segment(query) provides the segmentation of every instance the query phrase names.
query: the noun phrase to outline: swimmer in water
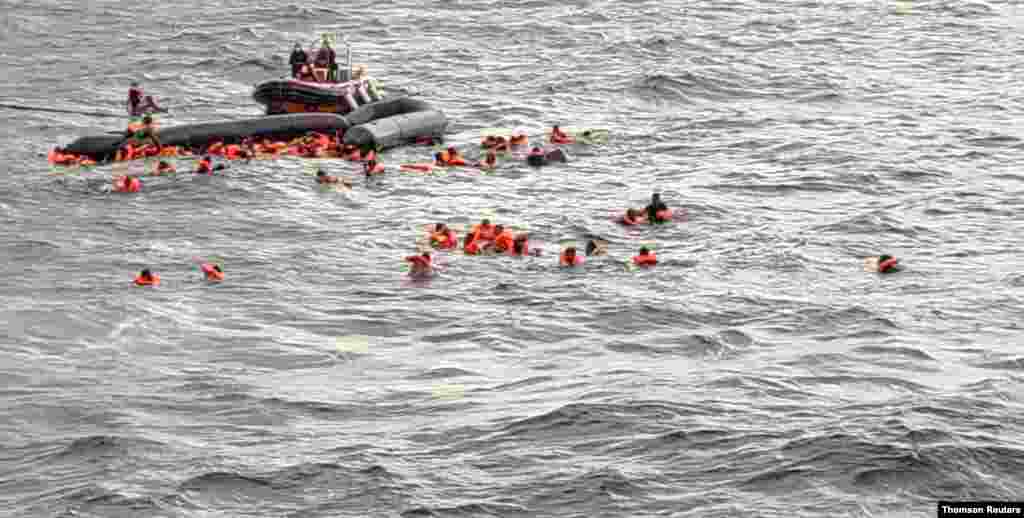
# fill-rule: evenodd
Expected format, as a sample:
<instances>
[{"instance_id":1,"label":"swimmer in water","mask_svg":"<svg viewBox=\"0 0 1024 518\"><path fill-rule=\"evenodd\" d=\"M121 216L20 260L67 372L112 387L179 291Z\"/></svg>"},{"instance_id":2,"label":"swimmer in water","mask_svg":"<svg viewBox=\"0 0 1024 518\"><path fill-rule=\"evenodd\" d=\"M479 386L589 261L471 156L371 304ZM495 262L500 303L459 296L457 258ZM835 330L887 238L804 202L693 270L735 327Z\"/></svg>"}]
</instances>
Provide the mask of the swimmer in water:
<instances>
[{"instance_id":1,"label":"swimmer in water","mask_svg":"<svg viewBox=\"0 0 1024 518\"><path fill-rule=\"evenodd\" d=\"M625 225L636 225L640 223L644 222L644 212L641 210L631 208L627 209L626 213L621 219L621 223Z\"/></svg>"},{"instance_id":2,"label":"swimmer in water","mask_svg":"<svg viewBox=\"0 0 1024 518\"><path fill-rule=\"evenodd\" d=\"M424 252L421 254L406 257L406 260L411 264L409 275L415 277L426 277L432 275L433 271L431 256L429 252Z\"/></svg>"},{"instance_id":3,"label":"swimmer in water","mask_svg":"<svg viewBox=\"0 0 1024 518\"><path fill-rule=\"evenodd\" d=\"M542 166L546 163L546 159L543 150L539 147L534 147L527 156L526 160L527 164L533 166L537 167Z\"/></svg>"},{"instance_id":4,"label":"swimmer in water","mask_svg":"<svg viewBox=\"0 0 1024 518\"><path fill-rule=\"evenodd\" d=\"M224 273L219 265L208 263L204 263L200 265L201 272L203 272L207 281L214 282L219 282L224 280Z\"/></svg>"},{"instance_id":5,"label":"swimmer in water","mask_svg":"<svg viewBox=\"0 0 1024 518\"><path fill-rule=\"evenodd\" d=\"M173 165L165 161L160 161L157 166L155 173L156 175L171 174L177 172Z\"/></svg>"},{"instance_id":6,"label":"swimmer in water","mask_svg":"<svg viewBox=\"0 0 1024 518\"><path fill-rule=\"evenodd\" d=\"M871 271L884 274L897 272L901 269L896 258L890 255L884 254L877 257L870 257L865 260L865 269Z\"/></svg>"},{"instance_id":7,"label":"swimmer in water","mask_svg":"<svg viewBox=\"0 0 1024 518\"><path fill-rule=\"evenodd\" d=\"M660 192L652 194L651 202L644 210L647 216L647 220L651 223L663 223L668 220L664 216L664 211L669 211L667 206L663 201L662 203Z\"/></svg>"},{"instance_id":8,"label":"swimmer in water","mask_svg":"<svg viewBox=\"0 0 1024 518\"><path fill-rule=\"evenodd\" d=\"M341 179L337 177L331 175L327 175L323 170L319 170L316 174L316 180L318 184L323 185L338 184L346 186L351 188L351 182L346 179Z\"/></svg>"},{"instance_id":9,"label":"swimmer in water","mask_svg":"<svg viewBox=\"0 0 1024 518\"><path fill-rule=\"evenodd\" d=\"M593 239L588 241L586 249L586 256L599 256L606 255L607 251L606 248L607 244L606 242Z\"/></svg>"},{"instance_id":10,"label":"swimmer in water","mask_svg":"<svg viewBox=\"0 0 1024 518\"><path fill-rule=\"evenodd\" d=\"M562 253L560 257L560 265L570 267L578 266L583 264L583 258L577 254L577 251L575 247L567 247Z\"/></svg>"},{"instance_id":11,"label":"swimmer in water","mask_svg":"<svg viewBox=\"0 0 1024 518\"><path fill-rule=\"evenodd\" d=\"M638 255L632 258L634 264L638 266L648 267L657 265L657 260L655 254L649 250L646 246L640 248Z\"/></svg>"},{"instance_id":12,"label":"swimmer in water","mask_svg":"<svg viewBox=\"0 0 1024 518\"><path fill-rule=\"evenodd\" d=\"M152 273L150 269L147 268L142 270L136 277L134 280L134 284L140 286L154 286L159 284L160 280L159 276Z\"/></svg>"},{"instance_id":13,"label":"swimmer in water","mask_svg":"<svg viewBox=\"0 0 1024 518\"><path fill-rule=\"evenodd\" d=\"M369 177L375 175L384 174L384 167L378 163L374 158L364 162L364 172L365 176Z\"/></svg>"}]
</instances>

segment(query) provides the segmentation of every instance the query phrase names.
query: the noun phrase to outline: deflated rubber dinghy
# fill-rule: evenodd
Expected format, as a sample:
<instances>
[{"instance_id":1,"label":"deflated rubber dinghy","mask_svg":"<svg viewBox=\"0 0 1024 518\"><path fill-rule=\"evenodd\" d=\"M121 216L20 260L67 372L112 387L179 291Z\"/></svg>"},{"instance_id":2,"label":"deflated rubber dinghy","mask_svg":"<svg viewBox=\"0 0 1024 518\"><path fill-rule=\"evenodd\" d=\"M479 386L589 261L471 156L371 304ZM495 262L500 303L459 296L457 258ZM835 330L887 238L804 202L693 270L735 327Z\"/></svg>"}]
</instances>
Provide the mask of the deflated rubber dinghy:
<instances>
[{"instance_id":1,"label":"deflated rubber dinghy","mask_svg":"<svg viewBox=\"0 0 1024 518\"><path fill-rule=\"evenodd\" d=\"M173 126L158 130L157 135L163 146L201 147L222 140L225 144L236 143L247 137L289 139L313 132L333 134L343 130L345 143L387 148L404 144L423 136L440 136L448 125L444 113L433 109L425 102L407 98L398 98L363 105L346 116L329 113L300 113L272 115L257 118ZM79 138L64 148L65 152L87 156L99 161L111 160L127 137L123 135L100 135Z\"/></svg>"},{"instance_id":2,"label":"deflated rubber dinghy","mask_svg":"<svg viewBox=\"0 0 1024 518\"><path fill-rule=\"evenodd\" d=\"M425 102L409 98L399 98L394 100L382 101L363 106L346 116L351 125L344 138L346 144L384 148L394 147L412 141L421 136L441 136L448 124L445 115Z\"/></svg>"}]
</instances>

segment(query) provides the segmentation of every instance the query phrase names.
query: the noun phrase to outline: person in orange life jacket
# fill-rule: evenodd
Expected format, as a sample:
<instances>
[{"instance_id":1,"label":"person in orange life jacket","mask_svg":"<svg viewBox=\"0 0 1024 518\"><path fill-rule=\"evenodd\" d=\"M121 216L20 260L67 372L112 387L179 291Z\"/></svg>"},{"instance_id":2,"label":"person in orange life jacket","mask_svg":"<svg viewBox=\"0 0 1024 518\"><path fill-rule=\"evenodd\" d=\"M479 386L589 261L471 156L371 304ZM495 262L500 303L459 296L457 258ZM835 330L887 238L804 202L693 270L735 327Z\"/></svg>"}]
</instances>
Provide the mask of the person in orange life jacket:
<instances>
[{"instance_id":1,"label":"person in orange life jacket","mask_svg":"<svg viewBox=\"0 0 1024 518\"><path fill-rule=\"evenodd\" d=\"M410 262L411 267L409 275L412 276L419 276L430 275L432 272L432 264L430 252L424 252L421 254L406 257L406 261Z\"/></svg>"},{"instance_id":2,"label":"person in orange life jacket","mask_svg":"<svg viewBox=\"0 0 1024 518\"><path fill-rule=\"evenodd\" d=\"M219 265L207 263L203 263L200 267L201 271L205 274L205 279L212 282L219 282L223 280L225 276L223 271Z\"/></svg>"},{"instance_id":3,"label":"person in orange life jacket","mask_svg":"<svg viewBox=\"0 0 1024 518\"><path fill-rule=\"evenodd\" d=\"M447 151L442 151L435 153L435 165L445 166L448 165L448 161L449 157Z\"/></svg>"},{"instance_id":4,"label":"person in orange life jacket","mask_svg":"<svg viewBox=\"0 0 1024 518\"><path fill-rule=\"evenodd\" d=\"M448 147L447 152L447 158L446 163L449 165L466 165L464 158L460 155L458 150L454 147Z\"/></svg>"},{"instance_id":5,"label":"person in orange life jacket","mask_svg":"<svg viewBox=\"0 0 1024 518\"><path fill-rule=\"evenodd\" d=\"M542 149L538 147L534 147L527 156L526 161L529 165L534 166L543 166L546 161L544 153Z\"/></svg>"},{"instance_id":6,"label":"person in orange life jacket","mask_svg":"<svg viewBox=\"0 0 1024 518\"><path fill-rule=\"evenodd\" d=\"M644 212L640 210L628 208L625 215L621 218L620 223L627 225L636 225L644 222Z\"/></svg>"},{"instance_id":7,"label":"person in orange life jacket","mask_svg":"<svg viewBox=\"0 0 1024 518\"><path fill-rule=\"evenodd\" d=\"M481 223L472 227L471 232L475 234L475 239L483 241L493 241L495 236L495 228L491 223L489 219L483 218Z\"/></svg>"},{"instance_id":8,"label":"person in orange life jacket","mask_svg":"<svg viewBox=\"0 0 1024 518\"><path fill-rule=\"evenodd\" d=\"M307 65L309 60L306 51L302 49L301 44L297 42L296 43L290 56L289 62L291 66L293 78L298 78L301 70L302 66Z\"/></svg>"},{"instance_id":9,"label":"person in orange life jacket","mask_svg":"<svg viewBox=\"0 0 1024 518\"><path fill-rule=\"evenodd\" d=\"M371 159L364 163L364 172L367 177L374 175L380 174L384 174L384 168L380 163L379 165L375 159Z\"/></svg>"},{"instance_id":10,"label":"person in orange life jacket","mask_svg":"<svg viewBox=\"0 0 1024 518\"><path fill-rule=\"evenodd\" d=\"M638 255L632 258L634 264L638 266L653 266L657 264L657 260L655 254L646 247L641 247Z\"/></svg>"},{"instance_id":11,"label":"person in orange life jacket","mask_svg":"<svg viewBox=\"0 0 1024 518\"><path fill-rule=\"evenodd\" d=\"M144 269L134 278L134 284L140 286L152 286L159 285L160 279L159 275L154 274L148 269Z\"/></svg>"},{"instance_id":12,"label":"person in orange life jacket","mask_svg":"<svg viewBox=\"0 0 1024 518\"><path fill-rule=\"evenodd\" d=\"M470 255L479 255L482 250L480 243L478 240L478 233L472 230L471 230L465 235L463 249L465 254Z\"/></svg>"},{"instance_id":13,"label":"person in orange life jacket","mask_svg":"<svg viewBox=\"0 0 1024 518\"><path fill-rule=\"evenodd\" d=\"M156 175L171 174L175 173L176 171L175 167L169 163L165 161L160 161L157 166L155 173Z\"/></svg>"},{"instance_id":14,"label":"person in orange life jacket","mask_svg":"<svg viewBox=\"0 0 1024 518\"><path fill-rule=\"evenodd\" d=\"M496 251L500 253L507 252L513 248L514 240L513 234L502 225L495 225L494 234L494 246Z\"/></svg>"},{"instance_id":15,"label":"person in orange life jacket","mask_svg":"<svg viewBox=\"0 0 1024 518\"><path fill-rule=\"evenodd\" d=\"M583 258L575 253L577 252L575 247L567 247L562 253L559 261L561 266L577 266L583 264Z\"/></svg>"},{"instance_id":16,"label":"person in orange life jacket","mask_svg":"<svg viewBox=\"0 0 1024 518\"><path fill-rule=\"evenodd\" d=\"M890 255L882 255L877 258L878 265L877 269L878 273L891 273L899 271L898 260Z\"/></svg>"},{"instance_id":17,"label":"person in orange life jacket","mask_svg":"<svg viewBox=\"0 0 1024 518\"><path fill-rule=\"evenodd\" d=\"M458 240L455 232L442 223L437 223L431 235L431 244L436 247L444 249L454 248L457 244Z\"/></svg>"},{"instance_id":18,"label":"person in orange life jacket","mask_svg":"<svg viewBox=\"0 0 1024 518\"><path fill-rule=\"evenodd\" d=\"M551 137L550 139L552 143L560 143L562 144L573 143L573 138L561 131L558 125L554 125L551 131Z\"/></svg>"},{"instance_id":19,"label":"person in orange life jacket","mask_svg":"<svg viewBox=\"0 0 1024 518\"><path fill-rule=\"evenodd\" d=\"M643 209L646 213L648 222L653 223L663 223L668 220L664 217L664 211L668 211L668 208L666 204L662 202L661 197L659 193L652 194L651 203Z\"/></svg>"},{"instance_id":20,"label":"person in orange life jacket","mask_svg":"<svg viewBox=\"0 0 1024 518\"><path fill-rule=\"evenodd\" d=\"M113 189L116 192L139 192L142 187L141 181L137 177L131 176L122 176L115 179Z\"/></svg>"}]
</instances>

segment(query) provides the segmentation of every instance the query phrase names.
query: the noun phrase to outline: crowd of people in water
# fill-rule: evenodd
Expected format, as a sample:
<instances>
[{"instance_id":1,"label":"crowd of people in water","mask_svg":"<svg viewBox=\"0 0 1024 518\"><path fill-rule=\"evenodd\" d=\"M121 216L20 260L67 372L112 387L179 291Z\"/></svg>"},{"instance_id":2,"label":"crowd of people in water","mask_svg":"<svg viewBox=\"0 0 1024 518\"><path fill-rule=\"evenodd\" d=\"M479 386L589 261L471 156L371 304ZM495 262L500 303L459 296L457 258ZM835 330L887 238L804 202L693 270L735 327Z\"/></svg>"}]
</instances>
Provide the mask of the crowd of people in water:
<instances>
[{"instance_id":1,"label":"crowd of people in water","mask_svg":"<svg viewBox=\"0 0 1024 518\"><path fill-rule=\"evenodd\" d=\"M313 132L286 142L252 137L233 143L214 141L200 148L186 148L161 145L157 125L151 114L165 111L134 82L129 92L128 111L133 118L125 132L125 140L114 157L115 162L159 158L151 176L176 174L178 169L166 159L173 157L199 157L192 173L209 175L228 168L224 163L213 165L214 157L227 161L292 156L307 158L338 158L362 163L362 172L368 178L385 172L385 166L378 161L377 150L344 143L344 133L340 131L332 135ZM460 250L467 255L541 256L540 249L530 248L528 233L513 234L512 230L485 219L471 228L461 240L445 223L436 223L425 238L435 250ZM486 135L481 139L482 160L469 160L454 145L435 151L432 161L399 165L401 171L429 172L438 167L466 167L488 170L497 168L499 157L530 146L530 136L519 130L510 135ZM616 219L621 225L664 224L674 220L674 211L667 206L658 193L654 193L649 204L642 208L628 208ZM586 257L606 255L606 242L591 238L582 254L572 245L560 252L558 264L570 268L583 265ZM568 161L565 153L558 147L548 150L534 145L525 155L525 163L535 166ZM555 124L548 133L546 143L556 145L595 142L591 129L572 136ZM410 264L410 276L421 277L432 275L434 270L433 256L429 250L404 258ZM96 165L91 159L67 153L57 147L49 155L50 162L58 165L75 166ZM120 175L113 178L112 192L137 193L144 187L139 175ZM889 255L865 259L865 269L882 273L899 271L898 260ZM643 245L627 264L648 269L659 264L655 252ZM314 66L336 66L334 53L326 41L312 62ZM315 176L316 184L352 186L352 181L318 170ZM208 281L217 282L224 280L224 272L218 264L203 263L200 268ZM302 67L311 64L298 43L292 57L293 74L302 74ZM146 268L135 279L135 284L142 286L159 285L160 277ZM436 147L440 139L422 136L413 143Z\"/></svg>"}]
</instances>

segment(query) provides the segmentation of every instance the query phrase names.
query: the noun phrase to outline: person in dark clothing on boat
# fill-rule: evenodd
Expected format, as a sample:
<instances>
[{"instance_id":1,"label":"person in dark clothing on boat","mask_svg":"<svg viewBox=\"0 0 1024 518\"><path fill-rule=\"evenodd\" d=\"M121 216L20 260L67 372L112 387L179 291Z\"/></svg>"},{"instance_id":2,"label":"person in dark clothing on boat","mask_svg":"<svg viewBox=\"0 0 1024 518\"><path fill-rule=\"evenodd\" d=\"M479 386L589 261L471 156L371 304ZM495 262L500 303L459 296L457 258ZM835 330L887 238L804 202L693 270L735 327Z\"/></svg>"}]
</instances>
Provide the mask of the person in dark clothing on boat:
<instances>
[{"instance_id":1,"label":"person in dark clothing on boat","mask_svg":"<svg viewBox=\"0 0 1024 518\"><path fill-rule=\"evenodd\" d=\"M302 49L301 44L297 42L290 57L290 63L292 70L292 78L298 78L303 65L308 64L308 57L306 52Z\"/></svg>"},{"instance_id":2,"label":"person in dark clothing on boat","mask_svg":"<svg viewBox=\"0 0 1024 518\"><path fill-rule=\"evenodd\" d=\"M325 80L329 81L336 77L337 68L336 59L336 53L331 47L326 37L322 40L322 45L317 53L314 60L314 64L317 68L326 69L328 72Z\"/></svg>"}]
</instances>

